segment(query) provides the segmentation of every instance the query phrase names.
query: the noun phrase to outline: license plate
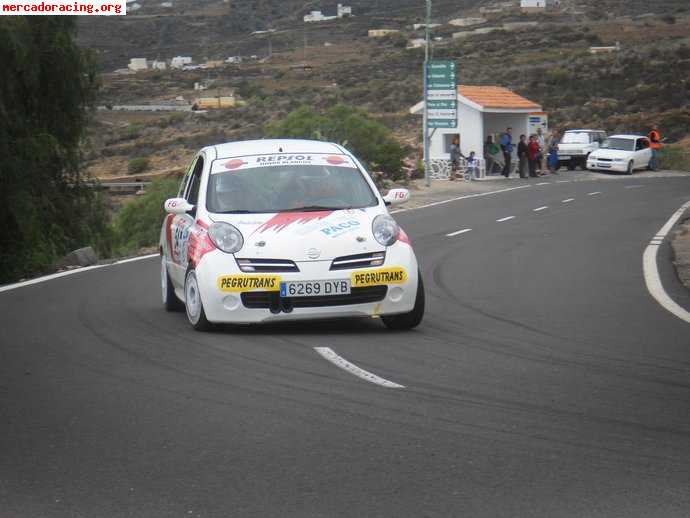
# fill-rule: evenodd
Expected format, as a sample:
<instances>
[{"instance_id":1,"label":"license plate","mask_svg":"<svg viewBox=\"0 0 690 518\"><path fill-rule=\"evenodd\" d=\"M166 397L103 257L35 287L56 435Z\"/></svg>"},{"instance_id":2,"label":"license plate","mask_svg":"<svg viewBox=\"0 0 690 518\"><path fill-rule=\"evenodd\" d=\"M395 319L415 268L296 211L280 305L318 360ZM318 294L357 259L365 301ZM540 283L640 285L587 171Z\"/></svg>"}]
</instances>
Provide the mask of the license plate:
<instances>
[{"instance_id":1,"label":"license plate","mask_svg":"<svg viewBox=\"0 0 690 518\"><path fill-rule=\"evenodd\" d=\"M569 160L573 157L569 156L559 156L559 160Z\"/></svg>"},{"instance_id":2,"label":"license plate","mask_svg":"<svg viewBox=\"0 0 690 518\"><path fill-rule=\"evenodd\" d=\"M289 281L281 282L280 287L280 296L284 298L289 297L298 297L321 296L351 294L351 283L350 279L343 279L341 280L300 281Z\"/></svg>"}]
</instances>

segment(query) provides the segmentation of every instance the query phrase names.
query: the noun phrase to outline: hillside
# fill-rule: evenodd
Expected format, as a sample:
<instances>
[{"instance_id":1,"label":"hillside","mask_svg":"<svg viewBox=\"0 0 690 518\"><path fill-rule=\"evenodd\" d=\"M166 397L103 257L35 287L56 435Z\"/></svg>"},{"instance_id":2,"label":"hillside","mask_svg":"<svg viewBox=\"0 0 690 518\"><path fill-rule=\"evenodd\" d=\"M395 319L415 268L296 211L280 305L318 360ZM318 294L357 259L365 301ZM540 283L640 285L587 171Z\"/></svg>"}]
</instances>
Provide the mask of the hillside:
<instances>
[{"instance_id":1,"label":"hillside","mask_svg":"<svg viewBox=\"0 0 690 518\"><path fill-rule=\"evenodd\" d=\"M234 89L247 105L235 109L196 114L98 112L86 153L91 173L102 177L126 175L129 159L150 156L149 172L180 168L198 147L209 142L261 136L265 124L306 103L322 110L339 102L360 106L384 121L410 149L410 155L419 156L421 121L406 111L421 98L422 49L405 49L407 41L423 35L411 27L423 14L418 2L395 2L380 0L376 2L352 2L355 18L304 25L300 17L311 8L330 9L322 4L290 2L257 2L253 19L239 4L198 3L195 10L169 14L141 14L116 22L128 28L123 32L111 31L101 40L105 55L121 55L116 67L124 67L129 56L170 57L179 53L194 56L195 60L254 53L263 59L211 70L142 72L135 75L104 74L99 104L152 103L181 96L190 102L201 94L193 90L195 81L209 83L211 95ZM453 39L451 35L464 29L444 24L434 29L434 56L455 59L459 66L459 81L468 84L494 84L506 86L542 104L549 113L552 127L592 126L614 131L646 131L652 121L658 122L672 142L690 134L690 16L684 0L668 0L662 12L642 1L589 0L582 2L562 2L559 10L527 15L513 9L490 15L481 27L498 27L494 32ZM450 2L435 1L434 22L441 23L459 15L477 16L475 8L487 2ZM261 28L268 16L276 32L270 35L273 54L267 60L268 34L249 35L247 26ZM382 38L367 38L368 28L399 28L402 33ZM621 45L618 53L591 55L590 45ZM503 23L534 22L536 26L505 31ZM81 33L83 43L98 30L89 24ZM297 66L306 61L309 69ZM148 45L138 39L148 37ZM230 9L225 13L210 10Z\"/></svg>"}]
</instances>

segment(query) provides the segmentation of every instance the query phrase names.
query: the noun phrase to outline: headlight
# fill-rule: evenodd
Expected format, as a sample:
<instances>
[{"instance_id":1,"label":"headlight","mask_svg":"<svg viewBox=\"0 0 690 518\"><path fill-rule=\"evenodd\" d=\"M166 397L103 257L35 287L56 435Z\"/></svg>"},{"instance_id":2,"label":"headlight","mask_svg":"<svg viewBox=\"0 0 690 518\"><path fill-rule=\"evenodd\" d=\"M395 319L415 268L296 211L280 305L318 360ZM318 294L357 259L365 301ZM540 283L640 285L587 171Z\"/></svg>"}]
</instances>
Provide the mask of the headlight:
<instances>
[{"instance_id":1,"label":"headlight","mask_svg":"<svg viewBox=\"0 0 690 518\"><path fill-rule=\"evenodd\" d=\"M399 228L394 219L388 215L382 214L374 219L372 223L372 232L377 242L384 246L390 246L396 242L398 234Z\"/></svg>"},{"instance_id":2,"label":"headlight","mask_svg":"<svg viewBox=\"0 0 690 518\"><path fill-rule=\"evenodd\" d=\"M243 245L243 237L241 233L237 228L230 224L222 222L216 222L211 225L208 230L208 235L215 246L222 251L231 254L235 253L241 249Z\"/></svg>"}]
</instances>

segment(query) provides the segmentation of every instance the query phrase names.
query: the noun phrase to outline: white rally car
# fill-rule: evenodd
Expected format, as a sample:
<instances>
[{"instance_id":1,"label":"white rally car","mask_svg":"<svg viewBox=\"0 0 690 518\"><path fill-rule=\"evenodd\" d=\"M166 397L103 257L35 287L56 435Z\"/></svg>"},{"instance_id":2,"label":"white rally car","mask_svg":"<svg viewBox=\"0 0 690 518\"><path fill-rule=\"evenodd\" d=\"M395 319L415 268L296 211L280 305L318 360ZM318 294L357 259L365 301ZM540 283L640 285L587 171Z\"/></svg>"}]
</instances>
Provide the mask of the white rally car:
<instances>
[{"instance_id":1,"label":"white rally car","mask_svg":"<svg viewBox=\"0 0 690 518\"><path fill-rule=\"evenodd\" d=\"M337 317L379 316L390 329L408 329L420 324L424 311L424 291L417 261L407 235L389 215L386 206L407 201L410 193L404 189L393 189L383 198L358 160L340 145L306 140L257 140L204 147L197 155L186 174L177 197L164 202L167 215L162 226L160 243L162 296L165 307L171 311L184 303L189 321L198 330L208 330L213 323L251 323Z\"/></svg>"},{"instance_id":2,"label":"white rally car","mask_svg":"<svg viewBox=\"0 0 690 518\"><path fill-rule=\"evenodd\" d=\"M601 148L589 155L587 162L587 168L591 170L604 170L620 172L624 172L631 176L635 170L643 168L651 169L650 164L652 157L652 151L650 147L650 142L647 137L638 135L615 135L610 137L602 144Z\"/></svg>"}]
</instances>

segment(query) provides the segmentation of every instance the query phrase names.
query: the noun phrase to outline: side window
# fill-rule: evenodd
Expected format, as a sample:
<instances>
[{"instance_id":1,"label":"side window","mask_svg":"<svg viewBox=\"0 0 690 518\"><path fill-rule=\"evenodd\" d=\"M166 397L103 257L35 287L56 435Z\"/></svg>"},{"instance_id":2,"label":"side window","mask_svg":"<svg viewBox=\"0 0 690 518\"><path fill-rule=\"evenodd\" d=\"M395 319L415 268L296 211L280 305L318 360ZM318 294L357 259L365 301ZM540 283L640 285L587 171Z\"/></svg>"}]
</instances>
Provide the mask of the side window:
<instances>
[{"instance_id":1,"label":"side window","mask_svg":"<svg viewBox=\"0 0 690 518\"><path fill-rule=\"evenodd\" d=\"M641 139L637 139L636 144L635 150L641 150L644 148L643 145L643 140Z\"/></svg>"},{"instance_id":2,"label":"side window","mask_svg":"<svg viewBox=\"0 0 690 518\"><path fill-rule=\"evenodd\" d=\"M197 204L199 191L201 180L201 175L203 168L203 159L200 155L196 161L189 184L186 195L186 199L190 204L195 205Z\"/></svg>"},{"instance_id":3,"label":"side window","mask_svg":"<svg viewBox=\"0 0 690 518\"><path fill-rule=\"evenodd\" d=\"M187 192L187 187L192 174L195 168L196 163L198 159L195 157L190 164L186 172L183 177L178 194L178 197L185 197L185 193Z\"/></svg>"}]
</instances>

